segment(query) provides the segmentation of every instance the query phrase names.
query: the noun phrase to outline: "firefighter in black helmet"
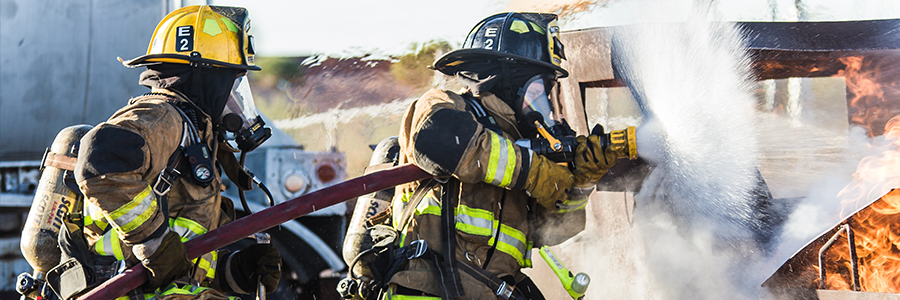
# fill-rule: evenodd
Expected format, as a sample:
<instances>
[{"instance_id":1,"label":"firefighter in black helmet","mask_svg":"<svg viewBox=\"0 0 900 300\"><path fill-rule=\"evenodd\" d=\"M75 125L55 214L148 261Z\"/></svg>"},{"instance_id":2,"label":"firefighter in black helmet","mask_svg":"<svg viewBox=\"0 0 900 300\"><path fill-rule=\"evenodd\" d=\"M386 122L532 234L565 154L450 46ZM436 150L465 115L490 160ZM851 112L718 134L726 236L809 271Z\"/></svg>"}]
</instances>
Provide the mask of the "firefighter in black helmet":
<instances>
[{"instance_id":1,"label":"firefighter in black helmet","mask_svg":"<svg viewBox=\"0 0 900 300\"><path fill-rule=\"evenodd\" d=\"M149 93L132 99L105 122L96 126L82 138L75 174L79 189L86 197L81 211L83 232L71 231L63 244L63 260L74 258L88 268L87 285L102 283L124 267L141 264L149 270L149 282L132 296L189 299L226 299L226 293L255 293L260 283L269 291L274 290L280 278L280 255L272 245L253 245L237 252L213 251L190 261L183 243L233 220L234 211L232 202L222 196L221 170L236 180L243 169L236 162L233 152L253 150L270 135L256 111L247 83L246 72L260 69L254 62L253 39L249 32L250 21L245 8L218 6L188 6L171 12L157 25L146 54L122 63L128 67L147 67L140 77L140 84L152 89ZM66 299L84 291L63 281L58 291ZM232 145L227 142L224 136L237 136ZM249 183L236 181L236 185L249 189Z\"/></svg>"},{"instance_id":2,"label":"firefighter in black helmet","mask_svg":"<svg viewBox=\"0 0 900 300\"><path fill-rule=\"evenodd\" d=\"M574 171L518 144L517 140L537 137L539 127L550 128L561 123L555 101L557 79L569 75L559 64L565 58L555 14L510 12L493 15L479 22L469 34L462 49L450 52L435 61L433 68L447 75L455 76L468 88L460 93L435 88L411 104L402 122L400 136L400 163L413 163L437 177L399 186L392 202L393 226L400 234L401 245L408 249L427 244L427 252L413 258L389 279L390 287L387 292L392 297L419 296L448 299L465 296L465 299L543 299L542 295L520 269L531 267L531 248L560 243L583 229L587 199L595 183L615 161L615 155L601 148L597 136L578 137Z\"/></svg>"}]
</instances>

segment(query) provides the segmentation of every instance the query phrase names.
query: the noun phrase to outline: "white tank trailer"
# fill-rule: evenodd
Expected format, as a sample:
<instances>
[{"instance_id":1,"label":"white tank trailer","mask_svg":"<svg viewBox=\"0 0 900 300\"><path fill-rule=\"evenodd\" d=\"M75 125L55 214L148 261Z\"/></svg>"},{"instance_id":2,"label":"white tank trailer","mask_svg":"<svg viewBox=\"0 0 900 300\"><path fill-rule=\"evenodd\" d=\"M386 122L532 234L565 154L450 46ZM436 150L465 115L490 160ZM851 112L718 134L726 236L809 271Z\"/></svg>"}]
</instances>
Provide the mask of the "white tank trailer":
<instances>
[{"instance_id":1,"label":"white tank trailer","mask_svg":"<svg viewBox=\"0 0 900 300\"><path fill-rule=\"evenodd\" d=\"M189 1L166 0L154 1L76 0L72 1L24 0L1 0L0 6L0 86L0 196L0 299L14 299L20 296L15 290L20 273L32 279L51 267L60 254L55 243L55 234L59 229L52 220L59 214L65 214L65 206L50 204L33 207L42 176L62 175L59 169L52 167L41 169L42 156L62 129L77 124L95 125L107 119L130 98L149 91L136 83L142 69L124 68L116 57L128 58L145 53L148 41L157 23L164 15ZM346 268L339 253L346 226L344 204L339 204L268 230L284 258L283 282L271 297L284 298L300 295L316 296L321 291L332 291L334 286L320 288L321 274L336 273ZM276 129L271 139L247 156L246 164L271 191L276 204L342 181L346 179L346 160L343 153L306 151L285 133ZM257 188L246 193L249 208L255 212L269 206L267 196ZM236 188L226 179L226 195L233 200L240 214L244 214ZM64 191L51 190L41 193L59 201L73 197ZM52 221L43 227L39 220ZM50 149L63 154L66 149Z\"/></svg>"}]
</instances>

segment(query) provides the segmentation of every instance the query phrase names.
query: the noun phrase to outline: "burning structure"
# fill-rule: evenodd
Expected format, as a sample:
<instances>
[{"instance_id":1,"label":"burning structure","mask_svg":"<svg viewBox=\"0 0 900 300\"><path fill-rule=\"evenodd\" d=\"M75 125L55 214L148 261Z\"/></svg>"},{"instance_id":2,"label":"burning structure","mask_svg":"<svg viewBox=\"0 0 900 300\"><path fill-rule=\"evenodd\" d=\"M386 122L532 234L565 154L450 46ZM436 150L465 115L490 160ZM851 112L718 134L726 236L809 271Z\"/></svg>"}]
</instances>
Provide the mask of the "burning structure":
<instances>
[{"instance_id":1,"label":"burning structure","mask_svg":"<svg viewBox=\"0 0 900 300\"><path fill-rule=\"evenodd\" d=\"M855 175L857 182L877 178L878 185L865 184L846 187L839 195L843 205L842 220L801 248L788 250L796 253L788 259L775 262L777 270L762 285L777 299L897 299L900 292L900 246L900 189L900 181L892 180L900 167L900 118L894 119L900 112L900 39L900 19L844 22L742 22L737 24L746 38L754 78L760 82L793 78L831 78L843 81L845 106L837 111L846 111L844 127L860 127L870 137L886 141L885 149L891 149L876 158L863 159ZM596 28L562 33L571 76L560 83L561 98L582 99L559 104L569 121L578 131L585 132L590 121L592 89L625 87L627 83L616 70L613 50L617 28ZM641 181L652 168L646 163L617 165L611 173L605 189L635 191L641 189ZM761 205L782 207L780 213L767 215L769 228L762 233L771 238L775 231L771 228L781 226L796 203L793 195L783 196L767 194ZM780 110L789 115L797 103L774 101L760 104L770 110ZM573 112L585 111L587 106L588 116Z\"/></svg>"}]
</instances>

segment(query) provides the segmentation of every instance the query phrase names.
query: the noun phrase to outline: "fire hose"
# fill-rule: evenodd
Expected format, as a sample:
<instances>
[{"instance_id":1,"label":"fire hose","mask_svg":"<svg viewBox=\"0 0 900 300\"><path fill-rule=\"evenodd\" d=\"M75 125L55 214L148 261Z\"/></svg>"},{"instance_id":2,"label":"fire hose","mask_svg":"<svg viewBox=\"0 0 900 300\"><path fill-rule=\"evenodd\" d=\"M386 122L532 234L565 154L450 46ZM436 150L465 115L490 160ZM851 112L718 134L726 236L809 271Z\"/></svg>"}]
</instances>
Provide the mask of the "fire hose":
<instances>
[{"instance_id":1,"label":"fire hose","mask_svg":"<svg viewBox=\"0 0 900 300\"><path fill-rule=\"evenodd\" d=\"M432 176L411 163L403 166L394 167L356 178L301 196L231 222L185 243L188 255L192 259L230 244L255 233L260 232L317 210L367 194L405 183L426 178ZM138 264L98 286L77 299L89 300L115 299L138 287L148 280L147 270L142 265Z\"/></svg>"}]
</instances>

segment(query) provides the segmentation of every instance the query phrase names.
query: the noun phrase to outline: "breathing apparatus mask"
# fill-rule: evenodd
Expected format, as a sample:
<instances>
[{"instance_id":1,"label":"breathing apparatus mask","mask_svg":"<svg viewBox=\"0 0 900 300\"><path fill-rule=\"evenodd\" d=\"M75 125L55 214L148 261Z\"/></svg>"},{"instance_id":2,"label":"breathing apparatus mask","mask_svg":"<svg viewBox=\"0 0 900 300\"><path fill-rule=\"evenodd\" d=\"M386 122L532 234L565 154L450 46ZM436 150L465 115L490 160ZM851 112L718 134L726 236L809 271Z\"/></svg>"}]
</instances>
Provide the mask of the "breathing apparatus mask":
<instances>
[{"instance_id":1,"label":"breathing apparatus mask","mask_svg":"<svg viewBox=\"0 0 900 300\"><path fill-rule=\"evenodd\" d=\"M573 160L575 147L577 145L575 133L566 121L560 117L555 107L558 91L558 84L554 75L546 74L538 74L528 79L521 88L517 99L514 104L513 108L519 119L518 127L525 138L517 141L518 145L528 148L557 162L567 162Z\"/></svg>"},{"instance_id":2,"label":"breathing apparatus mask","mask_svg":"<svg viewBox=\"0 0 900 300\"><path fill-rule=\"evenodd\" d=\"M221 124L228 133L225 139L233 140L239 150L246 152L252 151L258 147L272 135L271 129L264 126L265 123L259 114L253 100L247 76L243 75L235 79L232 89L221 116Z\"/></svg>"},{"instance_id":3,"label":"breathing apparatus mask","mask_svg":"<svg viewBox=\"0 0 900 300\"><path fill-rule=\"evenodd\" d=\"M525 138L517 141L517 145L531 149L536 153L544 156L555 162L573 162L577 143L576 133L565 120L559 114L556 107L558 91L558 84L554 75L540 74L529 78L521 89L514 108L519 118L519 128ZM591 134L600 136L601 146L611 148L621 158L637 159L634 127L629 127L624 130L619 130L606 133L602 126L598 124L592 129Z\"/></svg>"}]
</instances>

